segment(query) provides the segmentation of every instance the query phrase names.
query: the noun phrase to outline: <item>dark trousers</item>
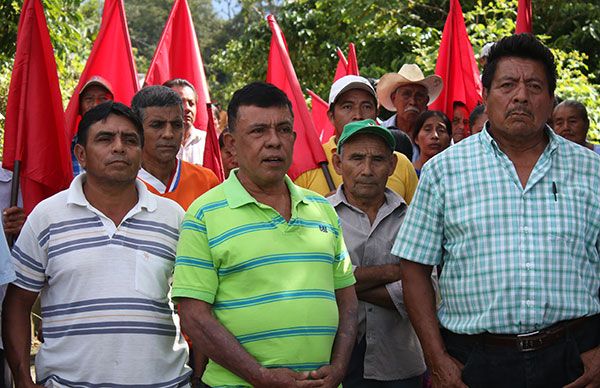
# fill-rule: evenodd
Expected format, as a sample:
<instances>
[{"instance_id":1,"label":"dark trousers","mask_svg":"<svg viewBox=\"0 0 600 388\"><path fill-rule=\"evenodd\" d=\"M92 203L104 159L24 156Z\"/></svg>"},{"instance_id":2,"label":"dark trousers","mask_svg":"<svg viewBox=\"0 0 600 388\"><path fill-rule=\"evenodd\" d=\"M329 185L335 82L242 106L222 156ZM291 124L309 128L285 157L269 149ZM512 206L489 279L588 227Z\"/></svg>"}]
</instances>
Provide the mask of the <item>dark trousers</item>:
<instances>
[{"instance_id":1,"label":"dark trousers","mask_svg":"<svg viewBox=\"0 0 600 388\"><path fill-rule=\"evenodd\" d=\"M363 336L362 340L357 344L355 346L352 352L350 361L348 366L348 370L342 384L344 388L422 388L422 376L418 376L402 380L382 381L364 378L364 361L366 350L366 336Z\"/></svg>"},{"instance_id":2,"label":"dark trousers","mask_svg":"<svg viewBox=\"0 0 600 388\"><path fill-rule=\"evenodd\" d=\"M487 344L484 340L474 340L465 335L458 335L442 329L442 334L448 353L464 365L462 376L463 381L471 388L483 387L487 388L502 387L516 388L521 387L532 388L537 387L544 388L561 387L575 380L583 374L584 369L580 354L595 347L600 344L600 319L595 319L596 323L576 332L567 330L565 335L552 344L539 349L527 351L520 351L515 347L511 347Z\"/></svg>"}]
</instances>

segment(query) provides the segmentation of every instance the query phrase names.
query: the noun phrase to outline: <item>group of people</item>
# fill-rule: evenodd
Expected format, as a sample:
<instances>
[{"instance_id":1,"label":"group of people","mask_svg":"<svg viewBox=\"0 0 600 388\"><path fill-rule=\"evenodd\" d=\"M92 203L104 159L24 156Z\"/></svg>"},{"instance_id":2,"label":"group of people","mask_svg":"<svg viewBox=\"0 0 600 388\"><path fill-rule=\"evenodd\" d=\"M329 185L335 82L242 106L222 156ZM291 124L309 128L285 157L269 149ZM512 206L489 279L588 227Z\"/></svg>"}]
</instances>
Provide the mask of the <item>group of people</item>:
<instances>
[{"instance_id":1,"label":"group of people","mask_svg":"<svg viewBox=\"0 0 600 388\"><path fill-rule=\"evenodd\" d=\"M183 79L141 89L128 106L111 101L110 86L98 79L90 84L104 92L86 101L86 87L81 91L82 114L72 151L81 170L68 189L40 203L27 218L12 249L12 266L7 266L0 281L9 282L2 313L2 333L6 356L18 387L42 386L239 387L424 387L600 387L600 157L582 134L590 125L583 105L569 100L555 106L556 68L551 51L532 35L520 34L504 38L491 47L482 76L484 105L470 112L458 101L452 118L426 107L440 94L442 82L438 76L425 77L416 65L404 65L398 73L384 75L375 89L365 77L345 76L331 86L328 114L336 134L323 146L329 166L305 172L293 182L287 175L296 137L291 103L283 91L263 82L250 83L234 93L227 108L228 126L219 140L231 171L223 183L196 162L189 148L204 141L193 129L194 114L188 113L196 98L193 86ZM36 382L29 372L30 312L40 295L44 342L36 358ZM396 114L383 123L376 117L380 105Z\"/></svg>"}]
</instances>

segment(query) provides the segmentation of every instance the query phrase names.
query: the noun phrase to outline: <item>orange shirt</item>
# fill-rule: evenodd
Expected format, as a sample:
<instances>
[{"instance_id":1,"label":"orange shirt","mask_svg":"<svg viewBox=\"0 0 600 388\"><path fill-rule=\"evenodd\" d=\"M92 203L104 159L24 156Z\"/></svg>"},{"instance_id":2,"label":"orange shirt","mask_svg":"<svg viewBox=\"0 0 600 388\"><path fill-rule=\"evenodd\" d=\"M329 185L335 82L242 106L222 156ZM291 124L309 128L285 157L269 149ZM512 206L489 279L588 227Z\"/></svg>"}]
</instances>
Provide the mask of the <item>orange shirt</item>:
<instances>
[{"instance_id":1,"label":"orange shirt","mask_svg":"<svg viewBox=\"0 0 600 388\"><path fill-rule=\"evenodd\" d=\"M145 183L149 191L162 197L171 199L178 203L185 211L195 199L220 183L217 177L211 170L201 166L178 160L177 166L171 177L167 186L166 186L158 179L142 168L138 174L138 179Z\"/></svg>"}]
</instances>

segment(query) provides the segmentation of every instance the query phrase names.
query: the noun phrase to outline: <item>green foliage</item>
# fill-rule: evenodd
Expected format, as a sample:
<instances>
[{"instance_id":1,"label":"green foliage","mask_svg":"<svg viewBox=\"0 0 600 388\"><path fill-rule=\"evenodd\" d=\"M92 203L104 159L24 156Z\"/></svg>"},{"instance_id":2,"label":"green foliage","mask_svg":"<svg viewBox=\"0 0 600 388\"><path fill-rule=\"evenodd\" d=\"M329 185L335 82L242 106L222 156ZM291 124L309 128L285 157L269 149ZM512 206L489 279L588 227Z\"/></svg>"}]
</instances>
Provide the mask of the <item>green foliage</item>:
<instances>
[{"instance_id":1,"label":"green foliage","mask_svg":"<svg viewBox=\"0 0 600 388\"><path fill-rule=\"evenodd\" d=\"M174 0L126 0L125 5L129 30L133 48L138 72L146 73L172 6ZM221 29L223 21L217 17L213 9L211 0L187 0L189 5L201 50L204 57L208 57L212 53L204 46L213 46L214 34Z\"/></svg>"},{"instance_id":2,"label":"green foliage","mask_svg":"<svg viewBox=\"0 0 600 388\"><path fill-rule=\"evenodd\" d=\"M211 95L221 101L227 101L233 92L248 81L265 79L269 44L271 35L264 17L268 10L275 15L287 39L290 55L302 87L311 89L323 96L327 96L337 61L334 48L339 45L345 52L348 42L356 43L361 75L378 79L384 73L398 70L403 63L418 63L426 74L434 71L440 41L450 1L420 0L405 1L397 0L359 0L349 3L343 0L298 0L284 2L276 7L266 7L263 3L243 2L241 14L226 25L222 33L227 39L218 36L214 42L226 44L223 49L214 53L210 59L208 72L212 88ZM557 96L579 99L586 104L593 122L590 136L594 139L600 138L600 104L598 100L599 89L594 72L600 69L599 53L600 45L599 33L600 7L594 6L592 1L577 1L566 6L557 0L536 0L534 4L534 33L554 50L559 71ZM468 33L477 56L484 43L497 40L514 32L516 20L517 0L461 0ZM573 20L563 20L567 14ZM557 16L559 7L563 15Z\"/></svg>"}]
</instances>

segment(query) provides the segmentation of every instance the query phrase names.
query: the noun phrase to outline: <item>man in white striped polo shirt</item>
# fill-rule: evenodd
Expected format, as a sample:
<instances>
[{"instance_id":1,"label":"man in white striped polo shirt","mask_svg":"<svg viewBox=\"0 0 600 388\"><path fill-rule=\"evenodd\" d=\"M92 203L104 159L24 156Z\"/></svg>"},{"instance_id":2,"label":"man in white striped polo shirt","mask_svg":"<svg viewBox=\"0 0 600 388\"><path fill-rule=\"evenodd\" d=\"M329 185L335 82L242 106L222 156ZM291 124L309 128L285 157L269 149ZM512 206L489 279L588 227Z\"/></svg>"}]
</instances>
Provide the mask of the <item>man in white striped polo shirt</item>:
<instances>
[{"instance_id":1,"label":"man in white striped polo shirt","mask_svg":"<svg viewBox=\"0 0 600 388\"><path fill-rule=\"evenodd\" d=\"M80 124L75 154L86 172L76 178L68 189L40 203L30 215L12 252L17 278L9 287L5 302L3 330L8 360L18 386L33 386L29 368L29 316L33 302L41 294L44 342L36 358L36 383L48 387L112 387L117 386L176 387L189 385L190 370L186 365L187 347L181 335L168 298L170 276L173 268L179 226L184 212L175 202L153 195L135 178L140 167L143 139L142 125L130 109L122 104L110 101L99 105L84 115Z\"/></svg>"}]
</instances>

